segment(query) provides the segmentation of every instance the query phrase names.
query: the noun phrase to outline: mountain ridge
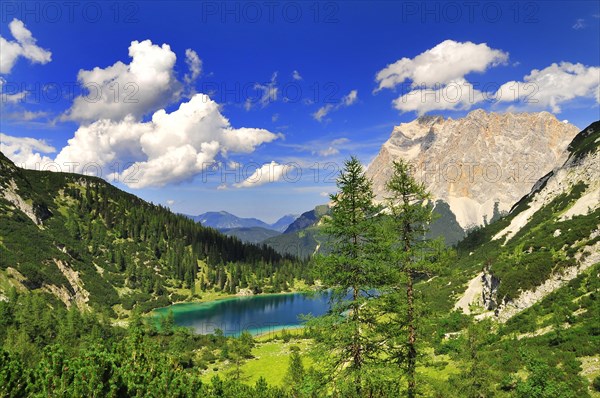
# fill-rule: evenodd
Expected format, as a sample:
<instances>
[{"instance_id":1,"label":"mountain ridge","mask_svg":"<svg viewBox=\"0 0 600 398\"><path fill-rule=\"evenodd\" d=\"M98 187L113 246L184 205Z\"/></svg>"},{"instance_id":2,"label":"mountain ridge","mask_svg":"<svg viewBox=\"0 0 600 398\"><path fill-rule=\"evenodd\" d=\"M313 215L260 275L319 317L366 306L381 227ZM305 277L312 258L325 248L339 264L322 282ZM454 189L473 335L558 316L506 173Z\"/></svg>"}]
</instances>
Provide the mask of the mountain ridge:
<instances>
[{"instance_id":1,"label":"mountain ridge","mask_svg":"<svg viewBox=\"0 0 600 398\"><path fill-rule=\"evenodd\" d=\"M471 112L464 118L456 119L433 116L422 117L395 127L378 154L367 168L367 176L372 178L374 191L378 199L383 200L385 183L389 177L391 161L400 157L414 166L416 178L423 182L436 200L441 200L447 203L464 231L488 223L496 212L507 212L513 204L529 191L532 184L555 167L564 162L567 146L580 130L576 126L559 121L554 115L547 112L531 113L493 113L479 109Z\"/></svg>"},{"instance_id":2,"label":"mountain ridge","mask_svg":"<svg viewBox=\"0 0 600 398\"><path fill-rule=\"evenodd\" d=\"M200 223L204 226L214 228L218 230L229 230L237 228L252 228L257 227L284 233L285 229L299 216L292 214L288 214L281 217L273 223L269 224L259 219L250 217L251 218L239 217L226 211L209 211L196 216L185 215L195 221Z\"/></svg>"},{"instance_id":3,"label":"mountain ridge","mask_svg":"<svg viewBox=\"0 0 600 398\"><path fill-rule=\"evenodd\" d=\"M175 214L165 207L147 202L110 184L103 179L75 174L20 169L0 152L0 291L12 288L40 291L54 295L68 307L74 304L82 310L93 309L113 317L126 317L135 305L145 311L192 297L198 292L210 289L235 294L238 289L248 287L246 280L253 280L252 289L258 292L267 287L270 279L256 278L255 272L265 275L280 274L278 280L290 280L301 275L306 268L289 256L283 257L265 245L245 244L235 237L228 237L211 228L206 228L184 216Z\"/></svg>"}]
</instances>

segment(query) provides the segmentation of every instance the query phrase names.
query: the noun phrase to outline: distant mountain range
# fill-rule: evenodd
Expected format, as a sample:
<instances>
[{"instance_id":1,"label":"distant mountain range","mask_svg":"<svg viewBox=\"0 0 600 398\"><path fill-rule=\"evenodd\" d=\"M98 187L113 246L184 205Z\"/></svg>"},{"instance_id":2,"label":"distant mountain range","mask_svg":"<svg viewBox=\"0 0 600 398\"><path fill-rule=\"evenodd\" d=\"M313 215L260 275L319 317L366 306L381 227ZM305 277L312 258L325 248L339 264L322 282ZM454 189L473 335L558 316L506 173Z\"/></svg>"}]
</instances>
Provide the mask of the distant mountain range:
<instances>
[{"instance_id":1,"label":"distant mountain range","mask_svg":"<svg viewBox=\"0 0 600 398\"><path fill-rule=\"evenodd\" d=\"M290 225L295 221L298 215L291 214L283 216L274 223L270 224L256 218L246 218L240 217L225 211L208 212L195 216L186 216L206 227L210 227L218 230L229 236L235 236L244 242L257 243L280 234L287 230Z\"/></svg>"}]
</instances>

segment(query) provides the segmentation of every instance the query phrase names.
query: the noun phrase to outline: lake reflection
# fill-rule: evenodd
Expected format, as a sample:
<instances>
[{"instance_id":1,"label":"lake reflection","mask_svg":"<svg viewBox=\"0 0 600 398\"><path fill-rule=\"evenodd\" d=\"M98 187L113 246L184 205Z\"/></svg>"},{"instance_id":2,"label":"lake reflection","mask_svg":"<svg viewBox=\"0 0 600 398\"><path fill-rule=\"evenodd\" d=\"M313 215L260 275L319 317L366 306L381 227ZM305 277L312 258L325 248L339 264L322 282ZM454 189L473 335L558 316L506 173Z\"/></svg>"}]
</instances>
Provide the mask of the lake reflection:
<instances>
[{"instance_id":1,"label":"lake reflection","mask_svg":"<svg viewBox=\"0 0 600 398\"><path fill-rule=\"evenodd\" d=\"M173 310L175 321L178 326L191 327L196 333L205 334L211 334L217 329L221 329L227 336L238 335L245 330L253 334L265 333L286 328L292 328L300 326L302 322L299 318L301 314L318 316L326 313L329 308L329 294L309 295L301 293L293 294L262 295L221 300L208 303L183 303L156 310L155 312L162 315L166 315L169 309Z\"/></svg>"}]
</instances>

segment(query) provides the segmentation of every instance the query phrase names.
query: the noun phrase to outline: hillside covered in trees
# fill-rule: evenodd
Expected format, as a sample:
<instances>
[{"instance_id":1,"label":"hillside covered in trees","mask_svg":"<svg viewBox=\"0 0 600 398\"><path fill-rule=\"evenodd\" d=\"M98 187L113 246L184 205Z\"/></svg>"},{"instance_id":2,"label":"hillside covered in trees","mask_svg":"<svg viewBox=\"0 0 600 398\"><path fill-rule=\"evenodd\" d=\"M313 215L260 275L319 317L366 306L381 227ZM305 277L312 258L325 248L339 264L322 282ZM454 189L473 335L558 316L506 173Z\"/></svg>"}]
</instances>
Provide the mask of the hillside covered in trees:
<instances>
[{"instance_id":1,"label":"hillside covered in trees","mask_svg":"<svg viewBox=\"0 0 600 398\"><path fill-rule=\"evenodd\" d=\"M246 244L233 237L228 237L213 229L203 227L184 216L172 214L167 208L149 203L116 188L101 179L72 174L19 169L0 152L0 283L5 293L10 286L31 290L41 290L52 293L68 306L74 304L81 309L92 308L114 317L133 308L137 303L145 311L209 291L235 293L243 287L256 292L286 290L295 280L307 277L307 266L289 256L282 256L267 246Z\"/></svg>"}]
</instances>

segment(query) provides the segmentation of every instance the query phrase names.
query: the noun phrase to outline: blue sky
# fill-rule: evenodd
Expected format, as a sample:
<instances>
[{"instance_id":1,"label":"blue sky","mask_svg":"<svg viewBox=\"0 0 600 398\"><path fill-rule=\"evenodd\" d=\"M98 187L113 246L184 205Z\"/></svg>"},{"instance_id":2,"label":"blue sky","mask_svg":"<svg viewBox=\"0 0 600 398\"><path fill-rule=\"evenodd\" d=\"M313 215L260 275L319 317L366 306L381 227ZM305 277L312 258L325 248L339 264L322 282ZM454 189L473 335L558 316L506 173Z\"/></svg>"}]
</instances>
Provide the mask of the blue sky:
<instances>
[{"instance_id":1,"label":"blue sky","mask_svg":"<svg viewBox=\"0 0 600 398\"><path fill-rule=\"evenodd\" d=\"M326 194L334 191L334 177L345 158L354 153L367 165L388 137L393 127L423 114L439 114L455 118L479 108L494 111L549 111L581 128L599 119L600 45L600 3L595 1L547 2L357 2L310 1L256 2L187 1L183 2L4 2L0 5L2 102L0 126L2 151L21 165L100 175L112 183L147 200L170 206L174 211L191 214L220 210L272 221L287 213L300 213L327 201Z\"/></svg>"}]
</instances>

